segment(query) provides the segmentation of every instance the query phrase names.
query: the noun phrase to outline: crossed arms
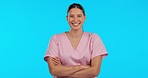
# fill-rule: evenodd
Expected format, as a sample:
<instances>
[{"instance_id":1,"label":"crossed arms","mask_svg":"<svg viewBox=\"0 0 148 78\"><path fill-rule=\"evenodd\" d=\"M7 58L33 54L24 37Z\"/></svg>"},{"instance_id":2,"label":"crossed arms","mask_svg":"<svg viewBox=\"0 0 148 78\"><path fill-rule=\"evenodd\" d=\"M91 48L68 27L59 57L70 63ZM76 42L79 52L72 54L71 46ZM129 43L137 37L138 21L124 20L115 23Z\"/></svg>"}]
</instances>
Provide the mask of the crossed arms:
<instances>
[{"instance_id":1,"label":"crossed arms","mask_svg":"<svg viewBox=\"0 0 148 78\"><path fill-rule=\"evenodd\" d=\"M98 56L94 57L91 61L91 65L89 66L81 65L67 66L63 66L60 61L60 59L51 57L49 57L47 63L48 61L48 65L50 73L54 76L65 76L71 78L91 78L96 76L100 73L100 69L102 60L102 56Z\"/></svg>"}]
</instances>

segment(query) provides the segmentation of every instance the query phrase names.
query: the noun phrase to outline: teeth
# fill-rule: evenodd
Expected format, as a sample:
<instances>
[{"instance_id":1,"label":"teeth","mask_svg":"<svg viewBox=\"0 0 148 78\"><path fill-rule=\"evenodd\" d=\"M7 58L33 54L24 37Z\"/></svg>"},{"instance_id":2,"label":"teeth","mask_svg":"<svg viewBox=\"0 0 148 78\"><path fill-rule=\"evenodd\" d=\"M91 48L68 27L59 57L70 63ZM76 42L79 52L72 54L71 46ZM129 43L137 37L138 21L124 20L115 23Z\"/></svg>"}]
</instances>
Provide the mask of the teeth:
<instances>
[{"instance_id":1,"label":"teeth","mask_svg":"<svg viewBox=\"0 0 148 78\"><path fill-rule=\"evenodd\" d=\"M74 23L76 24L72 24L76 26L80 24Z\"/></svg>"},{"instance_id":2,"label":"teeth","mask_svg":"<svg viewBox=\"0 0 148 78\"><path fill-rule=\"evenodd\" d=\"M77 26L81 23L71 23L75 26Z\"/></svg>"}]
</instances>

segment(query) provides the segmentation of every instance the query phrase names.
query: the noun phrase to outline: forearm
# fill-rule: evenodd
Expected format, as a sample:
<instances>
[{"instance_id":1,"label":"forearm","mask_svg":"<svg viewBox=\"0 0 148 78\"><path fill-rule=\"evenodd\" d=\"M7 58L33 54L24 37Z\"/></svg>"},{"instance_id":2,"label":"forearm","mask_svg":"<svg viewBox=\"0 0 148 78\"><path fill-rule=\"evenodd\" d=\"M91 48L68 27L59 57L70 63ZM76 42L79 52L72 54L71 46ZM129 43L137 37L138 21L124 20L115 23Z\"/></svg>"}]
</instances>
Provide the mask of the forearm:
<instances>
[{"instance_id":1,"label":"forearm","mask_svg":"<svg viewBox=\"0 0 148 78\"><path fill-rule=\"evenodd\" d=\"M50 70L52 71L50 71L52 75L57 76L68 76L72 75L72 74L84 69L85 68L83 68L80 66L65 66L59 65L61 66L55 66L55 67Z\"/></svg>"},{"instance_id":2,"label":"forearm","mask_svg":"<svg viewBox=\"0 0 148 78\"><path fill-rule=\"evenodd\" d=\"M99 69L97 69L94 67L90 67L88 68L87 68L83 70L76 72L70 75L69 77L80 78L91 78L97 76L99 73Z\"/></svg>"}]
</instances>

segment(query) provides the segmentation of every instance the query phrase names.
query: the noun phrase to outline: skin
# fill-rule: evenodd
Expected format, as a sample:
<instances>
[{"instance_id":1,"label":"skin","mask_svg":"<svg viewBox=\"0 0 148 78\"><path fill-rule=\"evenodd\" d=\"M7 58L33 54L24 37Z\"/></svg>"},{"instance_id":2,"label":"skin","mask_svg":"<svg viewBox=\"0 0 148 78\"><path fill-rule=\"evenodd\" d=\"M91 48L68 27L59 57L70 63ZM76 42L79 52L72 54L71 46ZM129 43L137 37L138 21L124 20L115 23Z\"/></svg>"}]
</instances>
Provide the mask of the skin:
<instances>
[{"instance_id":1,"label":"skin","mask_svg":"<svg viewBox=\"0 0 148 78\"><path fill-rule=\"evenodd\" d=\"M99 74L102 60L102 56L98 56L94 57L91 61L91 65L89 66L80 65L68 66L63 66L62 63L61 63L59 58L55 57L49 57L48 60L48 65L50 73L55 76L66 76L70 78L91 78L97 76ZM86 18L86 17L83 13L79 8L72 8L69 12L67 17L66 17L71 29L70 30L70 31L65 34L68 36L68 37L74 49L76 49L77 46L81 38L83 33L82 26Z\"/></svg>"},{"instance_id":2,"label":"skin","mask_svg":"<svg viewBox=\"0 0 148 78\"><path fill-rule=\"evenodd\" d=\"M83 12L81 12L83 11L78 8L72 8L69 12L67 17L66 17L69 24L71 28L70 32L80 32L78 33L82 32L82 26L86 18L86 16L84 16ZM74 25L75 22L75 24L80 23L78 25Z\"/></svg>"},{"instance_id":3,"label":"skin","mask_svg":"<svg viewBox=\"0 0 148 78\"><path fill-rule=\"evenodd\" d=\"M67 20L69 24L71 29L70 30L68 33L66 33L74 49L76 49L76 47L77 47L83 33L82 26L86 18L86 16L84 16L84 15L82 11L83 10L81 10L78 8L72 8L69 12L67 18Z\"/></svg>"}]
</instances>

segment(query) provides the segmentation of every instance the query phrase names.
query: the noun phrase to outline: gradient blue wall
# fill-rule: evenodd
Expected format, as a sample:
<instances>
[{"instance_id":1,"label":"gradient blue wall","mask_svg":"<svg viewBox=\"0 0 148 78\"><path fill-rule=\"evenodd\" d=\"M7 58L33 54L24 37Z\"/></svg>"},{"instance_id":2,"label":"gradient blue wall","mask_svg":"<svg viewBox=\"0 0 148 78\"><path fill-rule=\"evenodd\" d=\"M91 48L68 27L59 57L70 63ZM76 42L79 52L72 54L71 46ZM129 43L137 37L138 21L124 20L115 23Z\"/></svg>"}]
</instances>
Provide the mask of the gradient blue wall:
<instances>
[{"instance_id":1,"label":"gradient blue wall","mask_svg":"<svg viewBox=\"0 0 148 78\"><path fill-rule=\"evenodd\" d=\"M99 34L103 41L109 54L109 56L103 60L101 71L99 78L148 78L147 72L148 68L148 57L147 59L148 52L147 48L148 48L148 0L84 0L26 0L0 0L0 78L52 78L48 71L47 63L43 59L49 40L52 35L63 32L69 30L69 26L66 20L66 12L68 7L71 3L75 2L79 3L83 5L86 11L87 18L84 25L84 30L88 32L93 32Z\"/></svg>"}]
</instances>

